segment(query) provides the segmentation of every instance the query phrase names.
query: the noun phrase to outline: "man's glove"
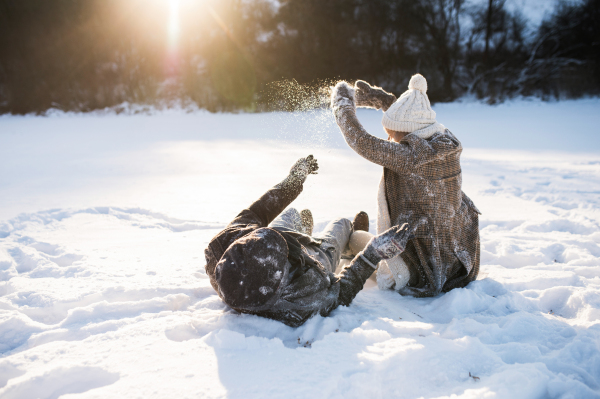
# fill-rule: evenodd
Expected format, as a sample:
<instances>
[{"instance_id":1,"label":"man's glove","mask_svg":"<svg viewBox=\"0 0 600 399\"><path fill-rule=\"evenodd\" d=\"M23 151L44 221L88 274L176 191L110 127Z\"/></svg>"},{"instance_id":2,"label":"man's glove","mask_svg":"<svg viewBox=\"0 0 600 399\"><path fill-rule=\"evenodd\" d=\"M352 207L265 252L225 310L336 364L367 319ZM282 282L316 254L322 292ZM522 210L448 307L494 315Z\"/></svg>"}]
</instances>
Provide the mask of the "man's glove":
<instances>
[{"instance_id":1,"label":"man's glove","mask_svg":"<svg viewBox=\"0 0 600 399\"><path fill-rule=\"evenodd\" d=\"M317 174L318 166L317 160L312 156L314 155L310 155L304 158L300 158L292 167L290 171L290 175L300 179L303 183L308 175L309 174Z\"/></svg>"},{"instance_id":2,"label":"man's glove","mask_svg":"<svg viewBox=\"0 0 600 399\"><path fill-rule=\"evenodd\" d=\"M390 259L402 253L405 249L408 240L414 237L414 231L422 224L426 222L426 220L423 216L415 225L409 227L408 223L405 223L401 226L395 226L380 234L372 238L364 251L364 255L371 261L377 261L373 263L377 263L381 260L385 260Z\"/></svg>"},{"instance_id":3,"label":"man's glove","mask_svg":"<svg viewBox=\"0 0 600 399\"><path fill-rule=\"evenodd\" d=\"M393 94L389 93L378 87L372 86L366 82L359 79L355 84L355 99L357 107L366 107L378 109L382 109L385 111L396 101L396 97Z\"/></svg>"}]
</instances>

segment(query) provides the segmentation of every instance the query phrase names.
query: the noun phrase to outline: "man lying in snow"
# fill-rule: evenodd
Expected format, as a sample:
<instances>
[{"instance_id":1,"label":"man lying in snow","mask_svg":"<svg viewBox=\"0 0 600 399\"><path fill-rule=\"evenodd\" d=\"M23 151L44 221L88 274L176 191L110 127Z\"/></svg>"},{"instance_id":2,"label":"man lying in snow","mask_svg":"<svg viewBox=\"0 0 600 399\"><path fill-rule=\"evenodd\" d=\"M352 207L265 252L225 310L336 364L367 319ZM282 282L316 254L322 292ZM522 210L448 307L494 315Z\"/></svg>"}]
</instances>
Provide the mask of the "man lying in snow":
<instances>
[{"instance_id":1,"label":"man lying in snow","mask_svg":"<svg viewBox=\"0 0 600 399\"><path fill-rule=\"evenodd\" d=\"M354 227L348 219L333 220L319 237L310 237L312 226L312 216L303 210L304 224L296 210L292 208L274 220L301 192L307 175L316 173L318 166L315 158L311 156L298 160L284 180L268 191L248 208L244 210L222 231L213 238L205 251L206 261L206 271L214 288L222 299L232 308L240 312L253 314L281 321L290 326L299 326L312 316L318 314L326 316L339 305L349 305L382 259L389 259L401 253L413 231L407 225L397 226L371 239L363 250L337 275L333 274L348 243ZM354 228L368 230L368 216L363 211L355 217Z\"/></svg>"},{"instance_id":2,"label":"man lying in snow","mask_svg":"<svg viewBox=\"0 0 600 399\"><path fill-rule=\"evenodd\" d=\"M407 91L396 101L396 96L360 80L353 88L345 82L338 83L332 92L331 105L338 124L349 146L360 155L370 161L384 167L378 195L377 232L386 231L391 225L414 224L415 220L425 217L427 222L415 231L415 238L410 240L401 256L380 263L377 275L378 286L383 289L394 289L403 294L418 296L433 296L457 287L463 287L477 278L480 260L478 217L479 211L461 189L461 169L460 164L461 144L451 132L435 120L436 114L431 108L427 95L427 82L422 75L416 74L411 79ZM359 122L356 115L356 107L366 107L384 110L382 123L389 137L387 141L370 135Z\"/></svg>"}]
</instances>

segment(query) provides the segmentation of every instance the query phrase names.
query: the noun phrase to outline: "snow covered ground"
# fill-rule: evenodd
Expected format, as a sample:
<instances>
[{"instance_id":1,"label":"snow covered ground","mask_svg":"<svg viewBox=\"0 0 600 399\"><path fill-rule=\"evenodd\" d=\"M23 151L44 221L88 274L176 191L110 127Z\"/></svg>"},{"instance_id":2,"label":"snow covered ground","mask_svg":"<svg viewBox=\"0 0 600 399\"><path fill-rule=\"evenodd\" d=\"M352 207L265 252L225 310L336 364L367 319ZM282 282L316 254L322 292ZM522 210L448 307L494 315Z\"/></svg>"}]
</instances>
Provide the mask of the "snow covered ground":
<instances>
[{"instance_id":1,"label":"snow covered ground","mask_svg":"<svg viewBox=\"0 0 600 399\"><path fill-rule=\"evenodd\" d=\"M350 217L360 209L375 215L375 193L381 171L346 148L329 113L232 115L171 111L150 115L58 115L47 117L0 117L0 398L148 397L433 398L600 398L600 100L583 100L555 103L518 101L494 107L474 103L437 104L438 118L463 141L463 187L481 211L482 265L479 281L435 298L415 299L380 291L370 282L349 307L336 309L329 318L315 317L297 330L260 317L236 314L220 301L205 276L203 251L209 239L237 213L283 177L297 158L313 153L321 166L318 176L311 176L295 206L312 208L319 229L336 215ZM381 136L380 113L365 110L358 114L370 132Z\"/></svg>"}]
</instances>

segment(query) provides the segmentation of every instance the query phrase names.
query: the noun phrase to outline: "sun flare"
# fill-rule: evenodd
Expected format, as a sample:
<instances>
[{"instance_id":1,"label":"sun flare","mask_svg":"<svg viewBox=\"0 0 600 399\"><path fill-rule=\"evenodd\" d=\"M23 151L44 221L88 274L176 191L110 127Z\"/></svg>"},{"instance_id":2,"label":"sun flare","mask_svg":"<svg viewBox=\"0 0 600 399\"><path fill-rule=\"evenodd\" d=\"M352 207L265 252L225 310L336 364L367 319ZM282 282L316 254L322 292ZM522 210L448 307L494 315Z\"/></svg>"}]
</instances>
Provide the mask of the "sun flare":
<instances>
[{"instance_id":1,"label":"sun flare","mask_svg":"<svg viewBox=\"0 0 600 399\"><path fill-rule=\"evenodd\" d=\"M179 8L180 4L180 0L169 0L169 14L168 31L169 47L174 48L176 47L180 30Z\"/></svg>"}]
</instances>

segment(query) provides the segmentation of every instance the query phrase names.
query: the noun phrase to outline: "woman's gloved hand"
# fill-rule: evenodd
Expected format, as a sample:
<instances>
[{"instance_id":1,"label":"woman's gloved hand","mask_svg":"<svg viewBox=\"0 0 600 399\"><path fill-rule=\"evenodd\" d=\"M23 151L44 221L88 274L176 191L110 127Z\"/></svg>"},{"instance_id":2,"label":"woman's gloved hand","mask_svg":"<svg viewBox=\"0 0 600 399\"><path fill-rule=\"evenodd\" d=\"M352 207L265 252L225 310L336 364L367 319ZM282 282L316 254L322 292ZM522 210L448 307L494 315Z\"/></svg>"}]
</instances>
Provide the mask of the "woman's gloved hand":
<instances>
[{"instance_id":1,"label":"woman's gloved hand","mask_svg":"<svg viewBox=\"0 0 600 399\"><path fill-rule=\"evenodd\" d=\"M385 111L396 101L396 97L392 94L385 91L381 88L373 86L362 80L358 80L355 84L354 88L356 105L358 107L365 107L377 109L382 109Z\"/></svg>"},{"instance_id":2,"label":"woman's gloved hand","mask_svg":"<svg viewBox=\"0 0 600 399\"><path fill-rule=\"evenodd\" d=\"M332 88L331 97L331 108L335 110L341 107L345 106L349 106L354 107L354 103L355 89L346 82L344 81L340 81Z\"/></svg>"}]
</instances>

